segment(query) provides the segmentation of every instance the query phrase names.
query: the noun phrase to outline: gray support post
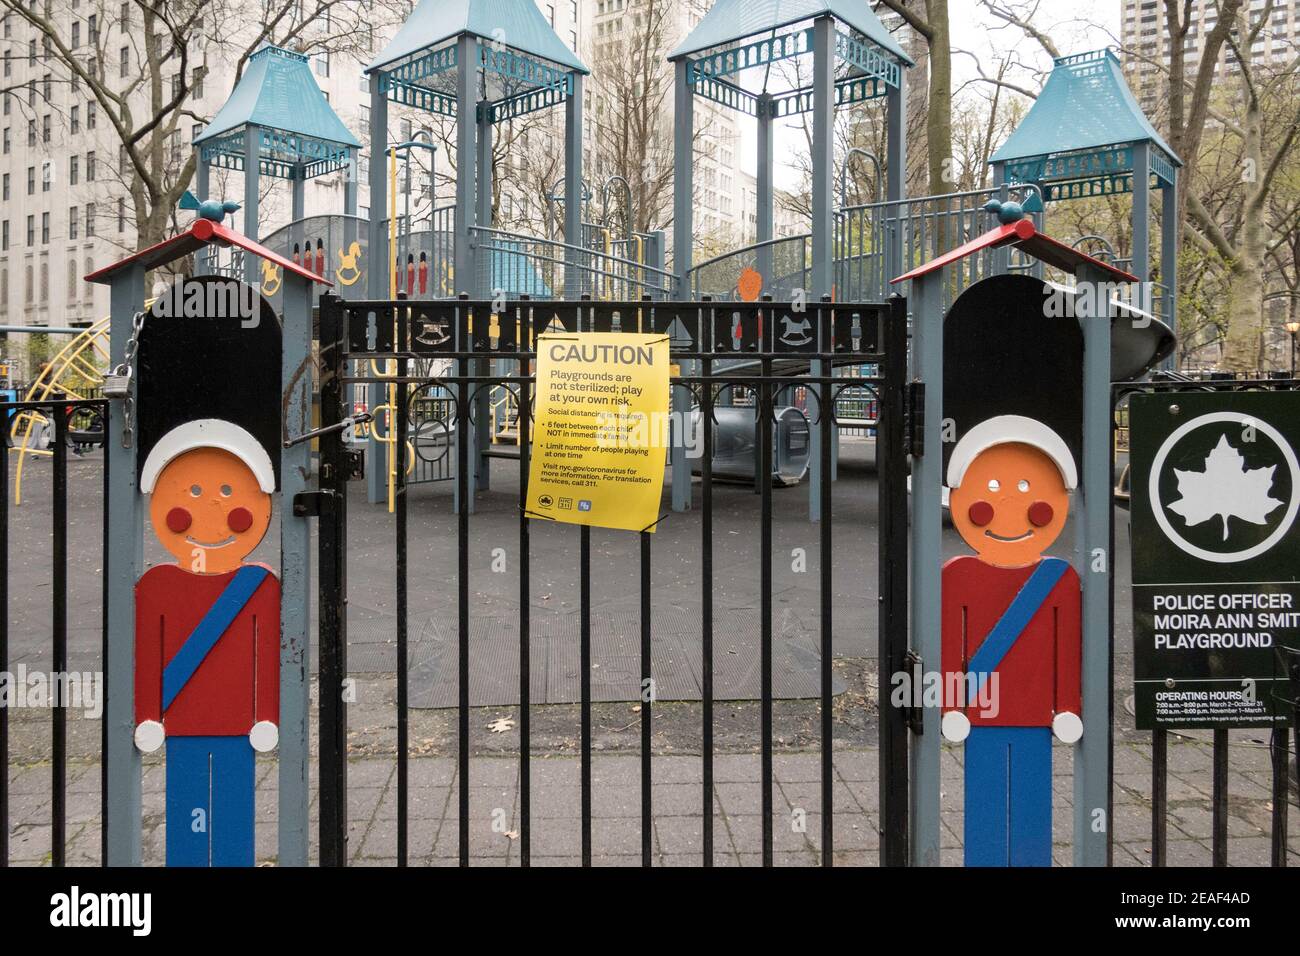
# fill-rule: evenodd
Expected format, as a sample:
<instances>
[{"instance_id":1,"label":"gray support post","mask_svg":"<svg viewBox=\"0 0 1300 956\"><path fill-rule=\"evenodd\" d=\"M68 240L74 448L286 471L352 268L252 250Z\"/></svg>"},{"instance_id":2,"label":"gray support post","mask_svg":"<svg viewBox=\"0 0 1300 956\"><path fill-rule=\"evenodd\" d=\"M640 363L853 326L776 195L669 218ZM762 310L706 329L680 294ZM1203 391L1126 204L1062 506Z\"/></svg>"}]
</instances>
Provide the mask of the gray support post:
<instances>
[{"instance_id":1,"label":"gray support post","mask_svg":"<svg viewBox=\"0 0 1300 956\"><path fill-rule=\"evenodd\" d=\"M454 275L455 291L473 296L480 285L475 266L475 248L480 239L472 228L477 224L478 134L477 98L478 58L478 39L467 33L458 39L458 66L456 74L456 147L455 230ZM475 428L470 427L463 436L458 427L455 442L467 442L465 461L470 463L471 473L467 478L468 501L460 501L460 481L454 482L453 501L457 513L462 507L473 514L478 477ZM457 404L471 400L472 389L462 384L455 386ZM475 364L462 359L455 362L456 375L470 375Z\"/></svg>"},{"instance_id":2,"label":"gray support post","mask_svg":"<svg viewBox=\"0 0 1300 956\"><path fill-rule=\"evenodd\" d=\"M1137 276L1143 293L1147 291L1150 278L1150 246L1149 235L1150 213L1150 143L1138 143L1133 146L1132 213L1132 266L1128 271Z\"/></svg>"},{"instance_id":3,"label":"gray support post","mask_svg":"<svg viewBox=\"0 0 1300 956\"><path fill-rule=\"evenodd\" d=\"M885 231L885 288L890 280L908 270L903 260L904 238L901 203L906 193L906 169L907 161L906 142L907 122L906 69L900 65L898 86L887 89L886 199L889 204L883 216Z\"/></svg>"},{"instance_id":4,"label":"gray support post","mask_svg":"<svg viewBox=\"0 0 1300 956\"><path fill-rule=\"evenodd\" d=\"M1009 198L1009 191L1006 179L1006 165L1004 161L993 164L993 184L997 191L997 199L1001 202L1006 202ZM993 250L993 274L999 275L1009 273L1010 263L1010 246L1003 246ZM981 224L991 227L997 223L994 219Z\"/></svg>"},{"instance_id":5,"label":"gray support post","mask_svg":"<svg viewBox=\"0 0 1300 956\"><path fill-rule=\"evenodd\" d=\"M1107 300L1085 295L1078 304L1084 340L1082 481L1076 509L1076 567L1082 579L1082 705L1083 737L1074 747L1074 866L1104 866L1108 864L1112 823L1110 792L1111 768L1110 610L1110 525L1112 493L1110 348L1111 326ZM1107 276L1094 268L1084 267L1077 277L1078 284L1100 289ZM1087 302L1097 303L1095 310L1088 308Z\"/></svg>"},{"instance_id":6,"label":"gray support post","mask_svg":"<svg viewBox=\"0 0 1300 956\"><path fill-rule=\"evenodd\" d=\"M493 179L492 160L493 130L488 102L483 102L477 105L477 133L476 148L477 178L476 221L481 227L493 226ZM473 458L475 469L474 479L477 490L486 491L490 485L490 448L493 427L491 403L492 393L488 388L480 388L475 394L475 448L478 453ZM492 267L492 252L486 249L481 253L476 286L476 297L487 298L495 296L496 282ZM475 374L483 375L488 373L491 362L479 360L474 362ZM491 243L490 235L480 234L477 241Z\"/></svg>"},{"instance_id":7,"label":"gray support post","mask_svg":"<svg viewBox=\"0 0 1300 956\"><path fill-rule=\"evenodd\" d=\"M774 146L772 112L772 96L766 92L757 97L757 174L756 179L757 219L756 242L763 243L772 240L774 231ZM758 247L755 266L763 279L763 292L771 292L773 249L768 245Z\"/></svg>"},{"instance_id":8,"label":"gray support post","mask_svg":"<svg viewBox=\"0 0 1300 956\"><path fill-rule=\"evenodd\" d=\"M293 178L291 182L291 220L300 222L305 216L305 200L306 168L305 164L297 164L293 170ZM249 238L259 239L254 236Z\"/></svg>"},{"instance_id":9,"label":"gray support post","mask_svg":"<svg viewBox=\"0 0 1300 956\"><path fill-rule=\"evenodd\" d=\"M260 138L260 127L249 123L245 129L244 183L245 191L243 208L244 222L244 234L255 241L258 237L259 224ZM255 289L260 288L259 262L253 255L245 253L243 258L244 262L244 277L246 282Z\"/></svg>"},{"instance_id":10,"label":"gray support post","mask_svg":"<svg viewBox=\"0 0 1300 956\"><path fill-rule=\"evenodd\" d=\"M196 168L195 177L195 193L200 202L210 198L210 168L208 162L204 159L201 147L195 147ZM195 254L195 267L194 271L196 276L208 274L211 270L209 259L212 250L210 246L206 246Z\"/></svg>"},{"instance_id":11,"label":"gray support post","mask_svg":"<svg viewBox=\"0 0 1300 956\"><path fill-rule=\"evenodd\" d=\"M693 91L688 81L689 61L684 58L675 63L674 110L674 209L673 242L674 270L677 286L676 295L679 300L692 299L693 292L689 284L689 273L692 263L693 224Z\"/></svg>"},{"instance_id":12,"label":"gray support post","mask_svg":"<svg viewBox=\"0 0 1300 956\"><path fill-rule=\"evenodd\" d=\"M374 300L388 299L392 291L388 265L388 245L385 219L387 204L386 152L388 141L388 99L382 90L380 73L371 73L370 78L370 134L368 250L367 295ZM386 500L386 462L387 446L375 438L377 422L371 426L365 461L367 500L372 505ZM372 411L386 400L384 386L373 384L367 387L368 408Z\"/></svg>"},{"instance_id":13,"label":"gray support post","mask_svg":"<svg viewBox=\"0 0 1300 956\"><path fill-rule=\"evenodd\" d=\"M309 519L292 515L294 496L311 490L311 448L307 441L281 451L280 532L281 559L280 564L281 596L279 787L278 862L280 866L306 866L308 854L309 754L309 692L310 654L309 614L311 537ZM285 271L283 288L282 429L286 436L300 435L312 429L312 334L310 282Z\"/></svg>"},{"instance_id":14,"label":"gray support post","mask_svg":"<svg viewBox=\"0 0 1300 956\"><path fill-rule=\"evenodd\" d=\"M813 22L813 97L811 205L812 217L811 246L812 264L810 289L804 290L809 304L832 292L833 224L832 220L834 151L833 146L834 104L834 19L824 15ZM818 522L822 516L821 483L820 479L822 434L820 428L812 428L810 438L809 487L809 518ZM822 400L829 399L832 390L813 384L808 390L816 397L818 415L829 413ZM820 376L828 374L832 366L820 360L811 363L812 374ZM827 342L818 345L827 349Z\"/></svg>"},{"instance_id":15,"label":"gray support post","mask_svg":"<svg viewBox=\"0 0 1300 956\"><path fill-rule=\"evenodd\" d=\"M941 427L943 400L943 328L942 295L950 269L944 268L911 281L913 379L924 383L923 455L912 462L911 626L912 649L922 660L917 671L910 675L915 686L925 672L937 672L941 665L941 604L942 462ZM921 707L923 733L911 737L910 852L912 866L937 866L940 862L940 707ZM919 687L913 686L913 694L920 694Z\"/></svg>"},{"instance_id":16,"label":"gray support post","mask_svg":"<svg viewBox=\"0 0 1300 956\"><path fill-rule=\"evenodd\" d=\"M109 401L104 447L110 479L107 499L105 572L108 580L105 615L108 639L105 673L107 697L104 718L107 724L106 774L107 778L106 861L107 866L139 866L142 861L142 802L141 757L134 745L135 584L143 572L143 543L144 503L138 491L134 432L125 448L123 442L124 408L121 401ZM124 360L135 313L143 307L145 292L145 269L137 266L115 275L111 285L110 362L115 366ZM133 395L137 382L130 383Z\"/></svg>"},{"instance_id":17,"label":"gray support post","mask_svg":"<svg viewBox=\"0 0 1300 956\"><path fill-rule=\"evenodd\" d=\"M1162 190L1161 257L1161 281L1165 287L1163 318L1177 336L1179 331L1177 323L1178 279L1177 275L1179 228L1177 213L1177 182L1178 170L1174 167L1174 183L1165 184ZM1165 368L1174 369L1176 350L1165 360Z\"/></svg>"},{"instance_id":18,"label":"gray support post","mask_svg":"<svg viewBox=\"0 0 1300 956\"><path fill-rule=\"evenodd\" d=\"M565 241L569 248L566 258L571 267L565 270L564 288L567 299L578 299L582 293L593 289L592 274L571 266L587 265L590 258L585 252L579 253L575 247L582 247L583 113L583 75L574 71L571 75L573 89L565 104L565 185L564 189Z\"/></svg>"},{"instance_id":19,"label":"gray support post","mask_svg":"<svg viewBox=\"0 0 1300 956\"><path fill-rule=\"evenodd\" d=\"M458 63L456 79L457 112L456 121L456 144L457 150L455 204L455 292L474 295L477 286L474 268L474 247L478 239L471 230L477 224L476 215L477 146L476 81L478 74L477 39L471 35L462 35L458 40Z\"/></svg>"},{"instance_id":20,"label":"gray support post","mask_svg":"<svg viewBox=\"0 0 1300 956\"><path fill-rule=\"evenodd\" d=\"M358 212L358 194L359 190L357 153L355 149L349 148L344 173L344 207L343 212L345 216L355 217Z\"/></svg>"}]
</instances>

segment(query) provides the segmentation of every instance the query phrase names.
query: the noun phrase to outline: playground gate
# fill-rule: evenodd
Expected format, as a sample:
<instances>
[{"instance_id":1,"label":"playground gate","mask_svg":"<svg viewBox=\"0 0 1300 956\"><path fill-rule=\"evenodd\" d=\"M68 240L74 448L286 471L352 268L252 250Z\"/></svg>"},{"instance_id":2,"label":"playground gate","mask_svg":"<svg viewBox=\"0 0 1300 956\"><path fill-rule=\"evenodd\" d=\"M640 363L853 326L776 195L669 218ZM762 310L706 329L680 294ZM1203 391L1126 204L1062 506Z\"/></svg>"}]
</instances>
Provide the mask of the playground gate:
<instances>
[{"instance_id":1,"label":"playground gate","mask_svg":"<svg viewBox=\"0 0 1300 956\"><path fill-rule=\"evenodd\" d=\"M470 861L470 537L473 470L469 458L478 398L496 388L515 391L519 410L531 409L536 331L665 332L672 342L674 408L698 406L702 421L711 421L726 392L742 386L755 392L760 480L759 541L761 649L761 744L762 852L765 864L773 860L773 714L772 461L774 408L798 388L808 389L809 420L821 435L820 607L821 813L823 864L833 857L832 670L832 532L851 537L862 529L833 525L830 462L834 410L822 415L817 397L846 388L872 392L879 409L879 665L882 674L902 671L907 654L906 303L812 305L805 314L814 331L810 337L779 334L776 318L797 313L789 303L625 302L347 301L328 295L321 300L320 493L304 507L319 516L320 720L320 857L323 865L343 865L347 858L347 704L337 691L347 673L347 480L358 469L344 439L350 407L344 399L354 384L397 385L393 428L398 447L405 446L413 403L431 388L450 394L457 510L457 600L459 860ZM702 863L712 865L714 845L713 434L706 426L700 465L702 739L701 789ZM535 821L530 816L530 646L529 519L524 516L529 459L530 414L519 413L519 606L520 856L527 866ZM888 704L889 681L881 680L879 802L882 864L903 865L907 862L908 764L906 713ZM408 519L405 493L395 497L398 860L408 858ZM582 861L592 863L591 534L586 526L569 528L579 541L580 616ZM650 865L653 845L651 723L654 700L641 704L641 841L643 865ZM640 533L640 679L653 679L651 660L653 535ZM411 364L433 357L452 361L452 374L434 378L411 374ZM876 374L846 380L832 377L835 365L872 368Z\"/></svg>"}]
</instances>

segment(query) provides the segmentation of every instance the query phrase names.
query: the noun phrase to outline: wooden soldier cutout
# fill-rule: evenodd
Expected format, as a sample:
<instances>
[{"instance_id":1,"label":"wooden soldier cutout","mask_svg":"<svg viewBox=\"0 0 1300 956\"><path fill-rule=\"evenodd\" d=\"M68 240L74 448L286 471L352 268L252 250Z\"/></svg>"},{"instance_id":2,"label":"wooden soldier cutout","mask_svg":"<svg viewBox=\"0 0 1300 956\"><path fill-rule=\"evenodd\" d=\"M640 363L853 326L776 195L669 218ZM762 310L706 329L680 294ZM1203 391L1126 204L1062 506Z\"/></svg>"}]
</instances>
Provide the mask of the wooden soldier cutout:
<instances>
[{"instance_id":1,"label":"wooden soldier cutout","mask_svg":"<svg viewBox=\"0 0 1300 956\"><path fill-rule=\"evenodd\" d=\"M281 338L278 321L265 300L254 299L262 311L255 325L239 315L174 318L150 314L140 335L139 488L149 497L149 520L159 540L178 563L154 566L136 584L135 742L140 751L151 752L166 744L167 863L171 866L251 866L254 862L254 754L273 750L278 743L280 670L280 583L270 566L245 562L269 528L277 479L275 439L280 432L279 375ZM238 368L238 388L231 388L232 370ZM205 276L205 283L232 282Z\"/></svg>"},{"instance_id":2,"label":"wooden soldier cutout","mask_svg":"<svg viewBox=\"0 0 1300 956\"><path fill-rule=\"evenodd\" d=\"M956 557L945 563L942 574L942 665L945 693L941 728L946 739L965 742L965 862L967 866L1051 865L1051 736L1073 743L1081 737L1081 586L1077 572L1064 560L1043 555L1063 530L1077 476L1073 457L1063 440L1040 422L1018 415L994 417L970 429L951 452L947 476L952 523L977 555Z\"/></svg>"}]
</instances>

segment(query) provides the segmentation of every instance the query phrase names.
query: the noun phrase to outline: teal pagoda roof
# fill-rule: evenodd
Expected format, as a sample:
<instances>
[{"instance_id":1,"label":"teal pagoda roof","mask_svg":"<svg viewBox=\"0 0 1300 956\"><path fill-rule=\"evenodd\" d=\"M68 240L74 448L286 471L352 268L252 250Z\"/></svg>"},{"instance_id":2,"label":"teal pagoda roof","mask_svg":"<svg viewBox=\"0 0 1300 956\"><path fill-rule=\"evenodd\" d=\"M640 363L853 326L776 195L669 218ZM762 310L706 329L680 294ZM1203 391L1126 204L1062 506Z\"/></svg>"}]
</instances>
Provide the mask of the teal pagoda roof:
<instances>
[{"instance_id":1,"label":"teal pagoda roof","mask_svg":"<svg viewBox=\"0 0 1300 956\"><path fill-rule=\"evenodd\" d=\"M254 126L259 131L261 172L290 180L301 173L306 179L340 168L347 162L349 152L362 146L333 110L314 79L306 55L274 46L266 46L254 53L228 100L194 141L205 159L219 167L243 170L246 130Z\"/></svg>"},{"instance_id":2,"label":"teal pagoda roof","mask_svg":"<svg viewBox=\"0 0 1300 956\"><path fill-rule=\"evenodd\" d=\"M1145 115L1123 77L1119 61L1111 50L1101 50L1057 59L1045 85L1030 111L988 162L1007 164L1009 178L1015 181L1063 182L1090 178L1101 189L1100 177L1132 174L1132 146L1145 142L1152 145L1152 172L1162 183L1172 183L1172 167L1183 165ZM1113 184L1101 192L1127 191ZM1059 189L1046 198L1067 198ZM1095 188L1068 195L1096 194Z\"/></svg>"},{"instance_id":3,"label":"teal pagoda roof","mask_svg":"<svg viewBox=\"0 0 1300 956\"><path fill-rule=\"evenodd\" d=\"M586 75L589 71L576 54L563 43L532 0L422 0L391 41L368 65L366 72L381 70L465 34L490 42L498 41L513 50Z\"/></svg>"},{"instance_id":4,"label":"teal pagoda roof","mask_svg":"<svg viewBox=\"0 0 1300 956\"><path fill-rule=\"evenodd\" d=\"M871 43L888 53L902 63L910 66L914 63L898 44L864 0L717 0L686 38L669 56L671 61L721 47L825 15L829 15L866 37Z\"/></svg>"}]
</instances>

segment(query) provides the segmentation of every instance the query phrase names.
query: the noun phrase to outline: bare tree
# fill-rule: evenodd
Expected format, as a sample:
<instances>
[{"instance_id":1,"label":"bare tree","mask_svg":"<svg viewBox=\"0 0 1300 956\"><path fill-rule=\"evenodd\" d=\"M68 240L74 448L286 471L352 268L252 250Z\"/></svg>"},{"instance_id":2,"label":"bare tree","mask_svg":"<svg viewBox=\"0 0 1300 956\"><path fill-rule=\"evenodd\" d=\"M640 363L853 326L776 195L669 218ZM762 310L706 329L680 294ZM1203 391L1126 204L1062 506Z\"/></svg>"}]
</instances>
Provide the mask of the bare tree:
<instances>
[{"instance_id":1,"label":"bare tree","mask_svg":"<svg viewBox=\"0 0 1300 956\"><path fill-rule=\"evenodd\" d=\"M120 154L117 165L135 227L137 249L158 242L168 233L177 203L194 175L194 156L188 147L191 124L204 124L209 118L193 111L194 91L209 74L208 57L218 57L233 63L238 78L251 54L267 42L313 54L362 54L376 29L396 20L405 9L399 0L382 0L370 5L343 0L318 0L306 5L299 0L141 0L28 3L21 0L0 0L0 9L31 25L39 38L40 55L58 81L87 98L86 115L102 114Z\"/></svg>"}]
</instances>

